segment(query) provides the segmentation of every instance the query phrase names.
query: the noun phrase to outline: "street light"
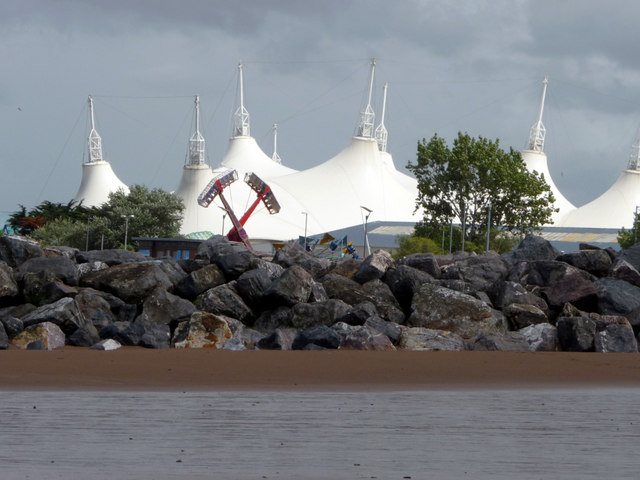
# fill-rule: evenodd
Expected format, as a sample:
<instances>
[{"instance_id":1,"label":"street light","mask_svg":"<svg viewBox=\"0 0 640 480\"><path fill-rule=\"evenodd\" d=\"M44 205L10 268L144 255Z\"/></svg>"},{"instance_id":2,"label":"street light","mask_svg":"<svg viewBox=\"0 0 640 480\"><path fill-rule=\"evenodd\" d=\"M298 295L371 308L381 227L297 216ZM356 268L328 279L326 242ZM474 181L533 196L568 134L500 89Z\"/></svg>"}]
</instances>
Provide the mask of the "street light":
<instances>
[{"instance_id":1,"label":"street light","mask_svg":"<svg viewBox=\"0 0 640 480\"><path fill-rule=\"evenodd\" d=\"M304 248L306 252L307 250L307 228L308 216L308 212L303 211L302 214L305 215L305 219L304 238Z\"/></svg>"},{"instance_id":2,"label":"street light","mask_svg":"<svg viewBox=\"0 0 640 480\"><path fill-rule=\"evenodd\" d=\"M91 218L90 216L87 216L87 221L86 236L86 240L85 251L88 251L89 247L89 225Z\"/></svg>"},{"instance_id":3,"label":"street light","mask_svg":"<svg viewBox=\"0 0 640 480\"><path fill-rule=\"evenodd\" d=\"M488 211L487 228L486 249L487 253L489 251L490 245L490 239L491 221L491 217L492 203L490 199L488 206ZM488 169L487 174L488 178L491 178L491 171L492 170Z\"/></svg>"},{"instance_id":4,"label":"street light","mask_svg":"<svg viewBox=\"0 0 640 480\"><path fill-rule=\"evenodd\" d=\"M461 224L462 228L462 247L461 249L464 254L465 248L465 243L466 223L466 201L463 202L462 215L462 220Z\"/></svg>"},{"instance_id":5,"label":"street light","mask_svg":"<svg viewBox=\"0 0 640 480\"><path fill-rule=\"evenodd\" d=\"M218 208L222 210L224 212L222 218L222 233L221 233L224 237L224 234L225 228L224 228L226 216L227 216L227 211L225 208L218 206Z\"/></svg>"},{"instance_id":6,"label":"street light","mask_svg":"<svg viewBox=\"0 0 640 480\"><path fill-rule=\"evenodd\" d=\"M360 208L365 211L367 212L365 216L364 229L364 256L366 259L366 256L370 254L370 250L369 245L367 233L368 224L368 220L369 216L372 212L372 210L366 207L361 205Z\"/></svg>"},{"instance_id":7,"label":"street light","mask_svg":"<svg viewBox=\"0 0 640 480\"><path fill-rule=\"evenodd\" d=\"M638 211L640 207L640 206L636 206L635 208L634 227L634 246L637 242L637 238L638 220Z\"/></svg>"},{"instance_id":8,"label":"street light","mask_svg":"<svg viewBox=\"0 0 640 480\"><path fill-rule=\"evenodd\" d=\"M453 219L450 219L450 225L449 244L449 254L453 253L452 252L452 246L453 228Z\"/></svg>"},{"instance_id":9,"label":"street light","mask_svg":"<svg viewBox=\"0 0 640 480\"><path fill-rule=\"evenodd\" d=\"M489 251L490 245L490 240L491 220L491 214L492 204L493 203L489 202L488 209L487 231L486 246L486 251Z\"/></svg>"},{"instance_id":10,"label":"street light","mask_svg":"<svg viewBox=\"0 0 640 480\"><path fill-rule=\"evenodd\" d=\"M127 215L121 215L121 218L125 219L125 230L124 243L124 247L125 251L127 249L128 229L128 224L130 219L134 218L134 214L131 214Z\"/></svg>"}]
</instances>

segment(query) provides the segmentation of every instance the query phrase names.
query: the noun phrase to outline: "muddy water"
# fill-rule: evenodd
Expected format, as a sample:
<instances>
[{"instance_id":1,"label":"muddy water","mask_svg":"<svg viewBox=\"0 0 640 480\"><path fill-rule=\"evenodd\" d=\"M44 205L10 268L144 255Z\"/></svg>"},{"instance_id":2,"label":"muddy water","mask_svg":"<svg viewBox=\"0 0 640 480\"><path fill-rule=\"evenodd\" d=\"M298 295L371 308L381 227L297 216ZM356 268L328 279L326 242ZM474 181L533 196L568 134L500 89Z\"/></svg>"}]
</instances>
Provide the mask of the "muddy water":
<instances>
[{"instance_id":1,"label":"muddy water","mask_svg":"<svg viewBox=\"0 0 640 480\"><path fill-rule=\"evenodd\" d=\"M177 478L268 479L428 479L567 479L638 478L640 438L640 389L541 389L396 392L192 392L181 393L117 392L0 392L0 479L172 479Z\"/></svg>"}]
</instances>

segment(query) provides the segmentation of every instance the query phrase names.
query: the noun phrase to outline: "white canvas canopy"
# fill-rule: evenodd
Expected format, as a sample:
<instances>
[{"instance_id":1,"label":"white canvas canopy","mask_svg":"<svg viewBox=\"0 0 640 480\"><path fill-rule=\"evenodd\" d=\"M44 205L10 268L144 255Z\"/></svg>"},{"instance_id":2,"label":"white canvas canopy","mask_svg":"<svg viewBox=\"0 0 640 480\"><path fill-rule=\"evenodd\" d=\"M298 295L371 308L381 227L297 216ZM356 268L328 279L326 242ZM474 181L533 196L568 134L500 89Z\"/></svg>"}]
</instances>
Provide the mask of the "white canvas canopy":
<instances>
[{"instance_id":1,"label":"white canvas canopy","mask_svg":"<svg viewBox=\"0 0 640 480\"><path fill-rule=\"evenodd\" d=\"M108 201L109 194L121 189L128 195L130 189L122 182L118 178L113 171L109 162L103 161L84 163L82 166L82 178L80 186L74 200L77 204L82 201L82 205L90 207L93 206L99 206Z\"/></svg>"},{"instance_id":2,"label":"white canvas canopy","mask_svg":"<svg viewBox=\"0 0 640 480\"><path fill-rule=\"evenodd\" d=\"M309 229L311 234L321 233L363 223L363 207L371 211L371 219L378 221L395 221L414 222L420 219L413 211L417 194L417 185L414 179L397 171L389 161L390 157L381 155L375 139L362 137L353 137L348 146L333 158L316 167L290 175L270 179L274 192L283 190L298 201L313 221L314 227Z\"/></svg>"},{"instance_id":3,"label":"white canvas canopy","mask_svg":"<svg viewBox=\"0 0 640 480\"><path fill-rule=\"evenodd\" d=\"M571 202L567 200L554 183L548 168L547 157L545 153L541 151L525 150L522 153L522 157L529 171L534 171L543 176L551 191L555 199L554 208L559 210L552 214L552 224L557 225L570 212L577 208Z\"/></svg>"},{"instance_id":4,"label":"white canvas canopy","mask_svg":"<svg viewBox=\"0 0 640 480\"><path fill-rule=\"evenodd\" d=\"M558 210L552 214L552 224L557 225L565 215L576 208L572 203L567 200L554 183L548 167L548 160L546 155L543 150L545 141L546 131L542 121L548 79L546 76L543 81L543 88L538 119L536 123L531 127L528 148L522 152L522 158L528 170L542 175L549 186L555 200L553 207Z\"/></svg>"},{"instance_id":5,"label":"white canvas canopy","mask_svg":"<svg viewBox=\"0 0 640 480\"><path fill-rule=\"evenodd\" d=\"M417 192L417 183L415 179L396 170L391 155L386 152L386 131L382 121L375 133L373 127L375 116L370 104L375 61L372 61L368 103L361 113L361 119L357 135L353 137L346 148L331 159L315 167L300 172L278 163L274 145L274 157L268 157L250 134L249 114L244 106L244 100L241 65L239 65L239 102L234 119L234 132L220 166L214 170L213 175L221 174L228 169L236 169L239 179L224 189L223 194L239 220L256 199L256 193L243 181L246 173L252 172L269 185L281 207L279 213L272 215L260 204L246 222L245 229L250 239L280 241L294 239L305 234L312 235L362 224L366 215L373 221L417 222L422 216L413 213ZM221 206L221 201L217 199L208 208L208 213L214 220L214 233L222 232L222 222L226 219L225 230L232 228L230 220Z\"/></svg>"},{"instance_id":6,"label":"white canvas canopy","mask_svg":"<svg viewBox=\"0 0 640 480\"><path fill-rule=\"evenodd\" d=\"M206 186L213 176L213 172L210 166L206 165L185 165L183 171L180 183L174 194L182 199L185 207L180 232L186 234L203 231L209 231L213 233L220 233L218 224L209 211L200 206L197 202L198 196Z\"/></svg>"},{"instance_id":7,"label":"white canvas canopy","mask_svg":"<svg viewBox=\"0 0 640 480\"><path fill-rule=\"evenodd\" d=\"M219 166L213 170L205 182L203 176L198 176L199 190L195 195L192 188L186 201L195 206L186 213L182 229L186 232L191 230L195 218L203 219L208 231L215 233L227 233L233 226L227 213L219 200L214 200L214 204L205 209L197 204L197 197L212 178L230 169L236 170L239 179L224 189L223 194L237 218L240 219L257 197L255 193L244 181L245 175L250 172L255 174L263 180L269 178L297 172L297 170L282 165L280 158L274 153L273 157L267 156L250 134L250 116L244 105L243 69L242 64L238 64L238 104L234 117L234 128L225 153ZM260 237L266 239L280 240L294 238L301 234L298 221L296 225L288 223L285 218L271 214L260 204L248 221L247 228L250 238ZM283 191L275 196L278 200L285 199L290 207L299 209L299 205Z\"/></svg>"},{"instance_id":8,"label":"white canvas canopy","mask_svg":"<svg viewBox=\"0 0 640 480\"><path fill-rule=\"evenodd\" d=\"M126 194L130 193L128 187L116 176L109 162L103 160L103 156L101 138L95 128L93 101L91 94L88 98L91 124L91 130L88 139L88 159L82 166L82 178L81 183L74 199L76 203L82 202L83 205L88 207L99 206L108 201L109 194L118 190L123 190Z\"/></svg>"},{"instance_id":9,"label":"white canvas canopy","mask_svg":"<svg viewBox=\"0 0 640 480\"><path fill-rule=\"evenodd\" d=\"M300 213L303 209L301 203L285 191L272 183L270 179L298 172L276 162L262 151L253 137L247 136L238 136L230 138L227 150L219 167L214 170L213 177L229 169L235 169L238 175L238 180L222 191L238 220L257 198L256 194L244 181L245 175L250 172L254 173L271 187L276 198L281 206L279 214L271 215L263 205L258 206L247 222L245 228L250 238L257 238L278 241L296 238L304 233L304 225ZM214 204L221 208L213 208L209 205L208 212L218 227L213 232L222 231L222 222L226 216L225 234L232 228L231 222L217 199Z\"/></svg>"},{"instance_id":10,"label":"white canvas canopy","mask_svg":"<svg viewBox=\"0 0 640 480\"><path fill-rule=\"evenodd\" d=\"M200 131L200 121L199 96L195 96L195 130L189 141L189 148L180 183L174 194L182 199L185 207L180 232L184 234L206 231L219 233L216 220L210 212L200 206L197 202L197 198L213 176L213 172L210 166L206 164L205 140Z\"/></svg>"},{"instance_id":11,"label":"white canvas canopy","mask_svg":"<svg viewBox=\"0 0 640 480\"><path fill-rule=\"evenodd\" d=\"M614 184L599 197L565 216L558 225L564 227L601 228L619 229L623 228L633 228L634 220L634 214L640 204L640 140L633 145L627 169L622 172Z\"/></svg>"},{"instance_id":12,"label":"white canvas canopy","mask_svg":"<svg viewBox=\"0 0 640 480\"><path fill-rule=\"evenodd\" d=\"M559 226L566 227L595 228L604 228L619 229L623 227L628 228L633 228L634 213L636 208L640 203L640 171L633 169L628 169L623 171L614 184L605 192L596 199L569 213L559 222Z\"/></svg>"},{"instance_id":13,"label":"white canvas canopy","mask_svg":"<svg viewBox=\"0 0 640 480\"><path fill-rule=\"evenodd\" d=\"M413 213L417 191L417 185L414 179L396 170L388 154L384 155L379 152L375 139L354 136L346 148L331 159L316 167L288 175L272 177L265 175L260 176L271 188L281 207L279 214L271 215L261 205L247 222L245 228L250 238L277 241L293 239L305 234L313 235L361 224L370 209L370 221L388 221L415 222L421 219L420 215ZM233 206L234 211L239 218L257 196L240 179L226 189L223 193Z\"/></svg>"},{"instance_id":14,"label":"white canvas canopy","mask_svg":"<svg viewBox=\"0 0 640 480\"><path fill-rule=\"evenodd\" d=\"M246 172L254 172L260 176L269 177L279 176L297 172L297 170L287 167L275 161L264 153L252 136L237 136L230 139L227 150L221 162L221 167L236 169L241 179Z\"/></svg>"}]
</instances>

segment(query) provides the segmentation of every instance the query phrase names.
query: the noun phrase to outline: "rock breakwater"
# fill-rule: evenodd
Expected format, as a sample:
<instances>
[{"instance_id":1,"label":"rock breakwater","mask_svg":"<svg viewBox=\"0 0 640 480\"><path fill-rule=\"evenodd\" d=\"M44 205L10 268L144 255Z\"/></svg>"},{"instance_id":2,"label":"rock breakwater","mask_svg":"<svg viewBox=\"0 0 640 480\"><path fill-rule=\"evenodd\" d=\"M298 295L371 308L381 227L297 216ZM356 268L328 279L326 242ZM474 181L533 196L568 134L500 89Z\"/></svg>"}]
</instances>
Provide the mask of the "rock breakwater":
<instances>
[{"instance_id":1,"label":"rock breakwater","mask_svg":"<svg viewBox=\"0 0 640 480\"><path fill-rule=\"evenodd\" d=\"M297 244L287 245L269 259L254 254L241 245L218 235L202 243L194 260L150 259L138 253L116 250L82 252L64 247L44 247L24 237L0 236L0 349L14 348L50 350L69 345L111 350L123 345L153 348L194 348L306 350L331 349L379 350L462 350L638 352L640 325L640 246L621 253L583 245L578 252L562 254L541 237L529 235L512 252L500 255L490 251L481 255L456 254L452 255L415 254L396 260L380 249L361 261L348 258L336 261L313 257Z\"/></svg>"}]
</instances>

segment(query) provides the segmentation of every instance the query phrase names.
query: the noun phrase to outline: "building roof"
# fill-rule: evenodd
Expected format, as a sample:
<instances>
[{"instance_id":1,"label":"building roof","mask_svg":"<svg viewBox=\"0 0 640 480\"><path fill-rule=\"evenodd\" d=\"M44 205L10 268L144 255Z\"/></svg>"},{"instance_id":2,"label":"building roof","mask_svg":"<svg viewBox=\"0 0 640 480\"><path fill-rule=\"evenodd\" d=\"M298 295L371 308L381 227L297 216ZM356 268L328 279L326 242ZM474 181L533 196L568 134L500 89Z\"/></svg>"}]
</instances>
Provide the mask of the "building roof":
<instances>
[{"instance_id":1,"label":"building roof","mask_svg":"<svg viewBox=\"0 0 640 480\"><path fill-rule=\"evenodd\" d=\"M524 150L522 153L522 157L529 171L534 171L543 176L551 191L555 199L554 206L559 211L552 213L552 221L554 225L561 221L568 213L576 209L572 203L565 198L553 181L548 166L546 154L542 151Z\"/></svg>"},{"instance_id":2,"label":"building roof","mask_svg":"<svg viewBox=\"0 0 640 480\"><path fill-rule=\"evenodd\" d=\"M88 139L88 154L87 161L83 163L82 178L78 191L73 200L77 203L82 202L85 207L99 206L108 201L109 194L118 190L123 190L127 195L130 189L116 176L109 162L103 160L102 140L95 128L95 123L93 99L90 94L88 100L91 129Z\"/></svg>"},{"instance_id":3,"label":"building roof","mask_svg":"<svg viewBox=\"0 0 640 480\"><path fill-rule=\"evenodd\" d=\"M606 228L613 229L632 228L636 206L640 205L640 171L628 169L622 172L614 184L605 192L594 200L564 216L557 225L561 227Z\"/></svg>"},{"instance_id":4,"label":"building roof","mask_svg":"<svg viewBox=\"0 0 640 480\"><path fill-rule=\"evenodd\" d=\"M82 178L80 186L73 200L78 203L81 201L84 206L99 206L108 201L109 194L121 189L128 195L130 189L122 182L118 178L113 171L109 162L103 161L97 161L82 164Z\"/></svg>"},{"instance_id":5,"label":"building roof","mask_svg":"<svg viewBox=\"0 0 640 480\"><path fill-rule=\"evenodd\" d=\"M207 230L214 232L220 232L220 221L212 215L210 211L200 206L197 202L197 198L213 176L213 172L210 166L205 164L184 165L180 183L174 194L182 199L185 207L180 233L185 234Z\"/></svg>"},{"instance_id":6,"label":"building roof","mask_svg":"<svg viewBox=\"0 0 640 480\"><path fill-rule=\"evenodd\" d=\"M347 147L329 160L313 168L289 175L270 179L273 189L283 190L297 200L309 217L310 223L309 233L313 234L331 231L362 223L364 212L370 211L372 221L389 221L416 222L421 218L413 212L417 195L417 184L416 180L396 170L388 154L382 156L374 138L353 137ZM290 212L299 217L300 212Z\"/></svg>"},{"instance_id":7,"label":"building roof","mask_svg":"<svg viewBox=\"0 0 640 480\"><path fill-rule=\"evenodd\" d=\"M270 187L280 205L280 211L274 215L260 205L246 221L245 229L250 239L275 240L280 241L294 239L300 236L318 234L363 223L366 215L373 221L398 221L414 223L421 219L421 215L413 213L417 196L417 183L415 179L397 170L390 154L386 152L386 130L382 121L375 133L373 127L375 115L371 107L371 100L375 59L371 66L368 102L361 115L357 136L353 137L345 149L329 160L315 167L299 172L283 165L264 153L250 134L249 114L244 105L242 65L239 65L238 86L238 107L235 114L233 135L219 167L214 170L214 175L221 174L227 169L235 169L239 180L225 187L222 194L238 219L250 208L257 195L242 181L247 173L253 172ZM219 232L226 215L224 209L208 207L207 218L212 219L209 226L192 226L185 213L184 232L207 230ZM221 199L215 199L215 205L221 206ZM227 230L232 226L229 221Z\"/></svg>"}]
</instances>

